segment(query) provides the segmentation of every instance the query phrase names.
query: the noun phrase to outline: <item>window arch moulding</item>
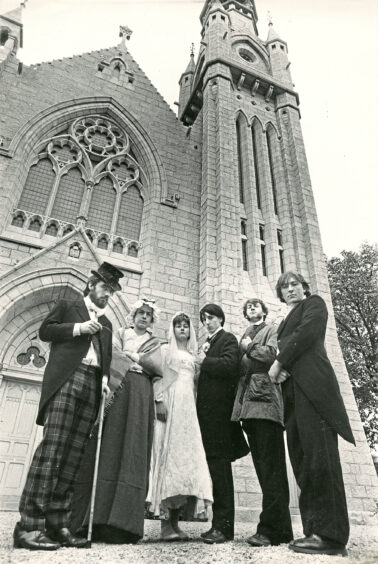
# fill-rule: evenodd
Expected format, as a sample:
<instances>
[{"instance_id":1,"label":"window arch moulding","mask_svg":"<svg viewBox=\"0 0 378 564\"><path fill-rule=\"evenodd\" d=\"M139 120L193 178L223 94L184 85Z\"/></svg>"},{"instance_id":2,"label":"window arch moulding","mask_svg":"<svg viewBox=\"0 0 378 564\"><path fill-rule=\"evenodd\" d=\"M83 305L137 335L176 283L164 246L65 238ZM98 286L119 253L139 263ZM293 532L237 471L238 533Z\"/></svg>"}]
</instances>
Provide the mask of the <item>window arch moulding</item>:
<instances>
[{"instance_id":1,"label":"window arch moulding","mask_svg":"<svg viewBox=\"0 0 378 564\"><path fill-rule=\"evenodd\" d=\"M114 120L122 129L126 130L132 146L132 156L138 162L140 172L144 174L142 181L145 190L154 201L164 202L168 195L168 184L165 169L158 151L148 133L136 118L123 106L113 98L104 96L94 99L90 97L61 102L38 113L19 129L9 143L9 148L0 147L0 153L8 157L14 158L18 163L26 162L30 168L32 161L35 157L35 149L37 144L42 145L54 137L59 138L64 130L68 128L70 123L77 118L89 116L94 114Z\"/></svg>"},{"instance_id":2,"label":"window arch moulding","mask_svg":"<svg viewBox=\"0 0 378 564\"><path fill-rule=\"evenodd\" d=\"M239 49L244 49L251 50L256 59L256 60L249 63L255 66L259 66L259 63L267 71L271 74L271 67L269 57L267 53L263 47L259 43L255 41L248 35L239 34L232 37L232 42L231 46L234 51L238 54Z\"/></svg>"},{"instance_id":3,"label":"window arch moulding","mask_svg":"<svg viewBox=\"0 0 378 564\"><path fill-rule=\"evenodd\" d=\"M109 177L116 192L121 196L122 192L130 185L136 183L141 187L148 182L147 176L135 158L129 155L130 147L130 141L126 131L112 120L99 115L94 115L74 120L65 134L56 136L49 140L40 142L36 149L37 153L31 162L30 170L45 158L51 163L56 177L54 184L49 188L50 192L49 201L47 207L44 202L41 209L23 209L21 205L17 206L18 218L20 218L19 211L38 213L42 216L49 216L54 208L62 177L68 174L74 169L78 169L87 188L77 216L63 219L75 223L78 217L87 215L94 187L99 184L104 177ZM14 215L12 225L17 225ZM113 227L108 229L113 235ZM146 194L141 190L144 200ZM19 201L23 198L24 190ZM63 218L53 217L58 220Z\"/></svg>"}]
</instances>

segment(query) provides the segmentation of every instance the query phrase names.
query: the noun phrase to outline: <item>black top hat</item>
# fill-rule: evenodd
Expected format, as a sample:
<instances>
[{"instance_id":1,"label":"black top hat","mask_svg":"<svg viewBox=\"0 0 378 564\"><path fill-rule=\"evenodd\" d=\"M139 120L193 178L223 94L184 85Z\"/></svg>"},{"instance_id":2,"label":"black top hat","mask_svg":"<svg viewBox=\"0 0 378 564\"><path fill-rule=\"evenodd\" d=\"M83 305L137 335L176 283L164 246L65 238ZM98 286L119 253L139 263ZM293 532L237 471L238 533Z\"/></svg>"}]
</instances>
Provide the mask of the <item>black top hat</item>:
<instances>
[{"instance_id":1,"label":"black top hat","mask_svg":"<svg viewBox=\"0 0 378 564\"><path fill-rule=\"evenodd\" d=\"M107 262L103 262L100 266L97 271L93 270L91 272L96 276L106 283L110 285L115 291L121 291L121 286L118 280L124 276L122 272L118 268L111 264Z\"/></svg>"}]
</instances>

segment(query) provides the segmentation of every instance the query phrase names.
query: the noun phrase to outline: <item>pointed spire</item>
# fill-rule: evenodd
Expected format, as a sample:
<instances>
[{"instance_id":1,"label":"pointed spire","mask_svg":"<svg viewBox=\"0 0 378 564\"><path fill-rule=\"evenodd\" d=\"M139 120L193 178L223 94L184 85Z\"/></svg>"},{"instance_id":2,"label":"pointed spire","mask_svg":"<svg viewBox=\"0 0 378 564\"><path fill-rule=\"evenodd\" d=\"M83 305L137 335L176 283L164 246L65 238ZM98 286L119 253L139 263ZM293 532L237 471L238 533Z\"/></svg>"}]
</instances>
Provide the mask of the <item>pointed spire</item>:
<instances>
[{"instance_id":1,"label":"pointed spire","mask_svg":"<svg viewBox=\"0 0 378 564\"><path fill-rule=\"evenodd\" d=\"M213 0L212 4L211 9L221 9L223 10L224 8L220 0Z\"/></svg>"},{"instance_id":2,"label":"pointed spire","mask_svg":"<svg viewBox=\"0 0 378 564\"><path fill-rule=\"evenodd\" d=\"M273 24L272 17L270 12L268 12L269 27L268 36L266 42L266 44L268 44L275 41L279 41L285 44L286 46L286 42L281 39L281 38L275 30L273 26Z\"/></svg>"},{"instance_id":3,"label":"pointed spire","mask_svg":"<svg viewBox=\"0 0 378 564\"><path fill-rule=\"evenodd\" d=\"M194 44L192 43L191 45L190 60L184 74L194 73L195 69L194 50Z\"/></svg>"},{"instance_id":4,"label":"pointed spire","mask_svg":"<svg viewBox=\"0 0 378 564\"><path fill-rule=\"evenodd\" d=\"M6 18L17 24L22 25L22 14L23 10L25 7L27 0L25 0L22 2L16 7L7 11L8 12L2 13L0 14L1 16ZM15 4L15 2L11 2L13 3L8 2L8 4Z\"/></svg>"}]
</instances>

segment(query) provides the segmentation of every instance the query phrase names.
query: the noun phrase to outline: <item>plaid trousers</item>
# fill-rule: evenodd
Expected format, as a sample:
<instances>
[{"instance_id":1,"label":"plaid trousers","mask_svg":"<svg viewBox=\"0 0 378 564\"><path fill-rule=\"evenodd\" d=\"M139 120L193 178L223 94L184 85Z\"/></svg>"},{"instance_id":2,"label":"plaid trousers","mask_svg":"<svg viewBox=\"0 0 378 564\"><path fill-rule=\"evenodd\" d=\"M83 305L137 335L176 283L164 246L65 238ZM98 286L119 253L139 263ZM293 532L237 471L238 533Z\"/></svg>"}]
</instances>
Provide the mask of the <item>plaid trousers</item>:
<instances>
[{"instance_id":1,"label":"plaid trousers","mask_svg":"<svg viewBox=\"0 0 378 564\"><path fill-rule=\"evenodd\" d=\"M69 527L70 520L74 481L79 468L84 449L97 414L99 378L94 368L82 364L51 399L46 407L44 425L43 439L36 450L28 473L25 486L20 500L19 509L21 517L21 527L28 531L49 528L55 529Z\"/></svg>"}]
</instances>

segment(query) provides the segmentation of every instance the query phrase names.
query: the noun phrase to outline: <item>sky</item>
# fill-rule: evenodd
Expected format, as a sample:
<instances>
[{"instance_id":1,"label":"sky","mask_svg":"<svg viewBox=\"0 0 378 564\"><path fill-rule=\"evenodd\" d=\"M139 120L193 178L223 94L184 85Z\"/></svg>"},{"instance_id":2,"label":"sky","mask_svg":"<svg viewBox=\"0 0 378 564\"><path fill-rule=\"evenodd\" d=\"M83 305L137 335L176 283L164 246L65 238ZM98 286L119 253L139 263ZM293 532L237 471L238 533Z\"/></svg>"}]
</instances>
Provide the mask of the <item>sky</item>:
<instances>
[{"instance_id":1,"label":"sky","mask_svg":"<svg viewBox=\"0 0 378 564\"><path fill-rule=\"evenodd\" d=\"M256 0L260 38L266 40L270 12L275 29L288 44L292 76L301 101L302 126L324 250L328 257L336 256L343 250L357 250L364 240L374 244L378 239L378 173L377 160L378 138L378 72L377 42L378 22L378 4L376 0ZM198 54L201 27L198 19L205 0L28 0L23 14L24 30L24 48L19 51L19 57L26 65L113 46L119 43L119 25L126 25L134 31L128 46L130 53L175 112L174 102L178 99L178 79L188 64L191 42ZM0 0L0 14L19 5L17 0Z\"/></svg>"}]
</instances>

